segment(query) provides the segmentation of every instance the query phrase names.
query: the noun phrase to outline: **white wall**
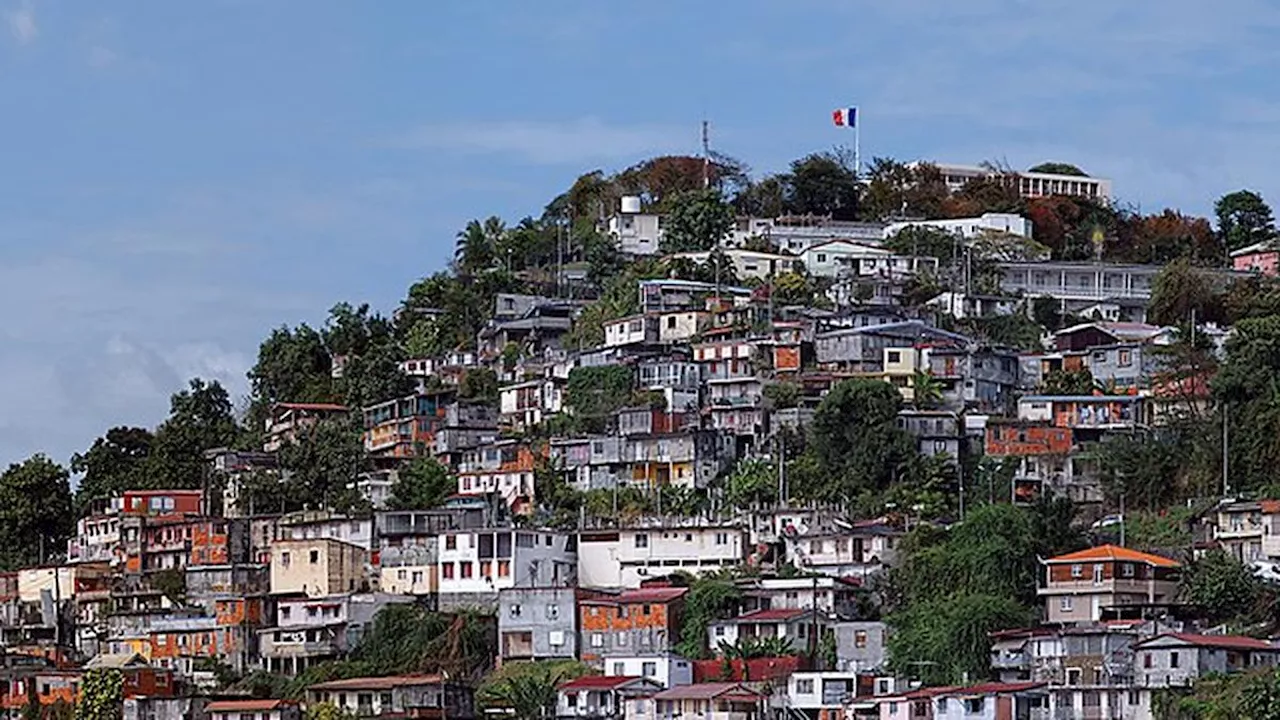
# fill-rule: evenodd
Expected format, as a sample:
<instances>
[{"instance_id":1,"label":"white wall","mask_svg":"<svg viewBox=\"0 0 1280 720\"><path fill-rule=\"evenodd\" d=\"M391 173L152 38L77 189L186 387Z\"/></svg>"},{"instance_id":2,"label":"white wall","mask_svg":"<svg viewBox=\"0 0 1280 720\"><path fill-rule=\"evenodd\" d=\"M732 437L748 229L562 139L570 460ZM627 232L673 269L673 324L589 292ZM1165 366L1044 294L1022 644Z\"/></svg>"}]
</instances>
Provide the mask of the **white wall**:
<instances>
[{"instance_id":1,"label":"white wall","mask_svg":"<svg viewBox=\"0 0 1280 720\"><path fill-rule=\"evenodd\" d=\"M646 677L660 683L666 688L693 683L692 663L686 659L675 656L605 656L602 661L606 676ZM645 673L649 669L653 670L653 674Z\"/></svg>"}]
</instances>

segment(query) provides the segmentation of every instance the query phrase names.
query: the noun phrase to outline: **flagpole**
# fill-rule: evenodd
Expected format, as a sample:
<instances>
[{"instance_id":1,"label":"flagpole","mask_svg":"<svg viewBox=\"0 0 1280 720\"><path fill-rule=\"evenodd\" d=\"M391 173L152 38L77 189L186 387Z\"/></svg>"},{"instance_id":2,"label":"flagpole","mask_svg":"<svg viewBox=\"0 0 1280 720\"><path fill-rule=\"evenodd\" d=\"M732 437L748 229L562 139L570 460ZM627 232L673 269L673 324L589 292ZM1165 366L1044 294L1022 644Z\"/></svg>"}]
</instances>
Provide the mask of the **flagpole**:
<instances>
[{"instance_id":1,"label":"flagpole","mask_svg":"<svg viewBox=\"0 0 1280 720\"><path fill-rule=\"evenodd\" d=\"M860 136L861 118L857 116L862 114L855 108L854 116L855 142L855 179L860 179Z\"/></svg>"}]
</instances>

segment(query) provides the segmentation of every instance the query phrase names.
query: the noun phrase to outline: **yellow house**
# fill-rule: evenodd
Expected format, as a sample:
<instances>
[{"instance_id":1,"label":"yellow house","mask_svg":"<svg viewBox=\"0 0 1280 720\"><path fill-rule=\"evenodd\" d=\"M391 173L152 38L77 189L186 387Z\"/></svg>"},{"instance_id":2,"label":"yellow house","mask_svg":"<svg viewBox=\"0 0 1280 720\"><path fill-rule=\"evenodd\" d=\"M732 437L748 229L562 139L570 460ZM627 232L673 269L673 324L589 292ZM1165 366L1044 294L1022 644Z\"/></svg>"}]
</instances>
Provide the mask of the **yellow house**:
<instances>
[{"instance_id":1,"label":"yellow house","mask_svg":"<svg viewBox=\"0 0 1280 720\"><path fill-rule=\"evenodd\" d=\"M280 539L271 544L270 584L272 594L304 594L310 596L325 596L369 590L369 577L366 570L370 561L369 552L356 545L330 538L313 538L309 539Z\"/></svg>"}]
</instances>

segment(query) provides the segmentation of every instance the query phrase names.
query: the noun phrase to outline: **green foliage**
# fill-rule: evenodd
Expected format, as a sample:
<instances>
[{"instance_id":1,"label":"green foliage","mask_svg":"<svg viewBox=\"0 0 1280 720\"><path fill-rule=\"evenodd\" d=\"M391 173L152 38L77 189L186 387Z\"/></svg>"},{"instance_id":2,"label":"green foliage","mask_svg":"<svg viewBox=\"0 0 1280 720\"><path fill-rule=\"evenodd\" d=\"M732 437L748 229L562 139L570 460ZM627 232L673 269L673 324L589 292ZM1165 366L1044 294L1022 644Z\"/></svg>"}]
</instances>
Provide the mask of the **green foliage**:
<instances>
[{"instance_id":1,"label":"green foliage","mask_svg":"<svg viewBox=\"0 0 1280 720\"><path fill-rule=\"evenodd\" d=\"M1151 299L1148 305L1148 321L1160 325L1182 325L1191 321L1193 311L1196 322L1217 322L1222 320L1224 313L1214 277L1207 271L1193 267L1188 259L1183 258L1166 265L1153 281Z\"/></svg>"},{"instance_id":2,"label":"green foliage","mask_svg":"<svg viewBox=\"0 0 1280 720\"><path fill-rule=\"evenodd\" d=\"M735 575L730 571L722 571L685 579L690 589L685 598L685 608L674 650L682 657L693 659L705 658L709 656L707 644L707 628L713 621L730 617L737 611L741 597L741 591L735 583Z\"/></svg>"},{"instance_id":3,"label":"green foliage","mask_svg":"<svg viewBox=\"0 0 1280 720\"><path fill-rule=\"evenodd\" d=\"M1153 705L1154 716L1167 720L1280 720L1280 672L1272 668L1260 668L1227 675L1217 674L1200 677L1189 690L1171 689L1155 694Z\"/></svg>"},{"instance_id":4,"label":"green foliage","mask_svg":"<svg viewBox=\"0 0 1280 720\"><path fill-rule=\"evenodd\" d=\"M763 389L763 396L771 405L775 409L785 409L798 407L802 397L802 387L797 383L785 381L780 381L767 384Z\"/></svg>"},{"instance_id":5,"label":"green foliage","mask_svg":"<svg viewBox=\"0 0 1280 720\"><path fill-rule=\"evenodd\" d=\"M897 254L937 258L940 266L958 263L963 257L964 243L956 234L931 226L909 225L884 241L883 247Z\"/></svg>"},{"instance_id":6,"label":"green foliage","mask_svg":"<svg viewBox=\"0 0 1280 720\"><path fill-rule=\"evenodd\" d=\"M516 720L544 720L554 714L558 687L563 683L590 673L590 668L579 661L563 660L562 661L518 662L505 664L499 671L486 678L476 694L480 705L488 710L505 711L506 717L512 717Z\"/></svg>"},{"instance_id":7,"label":"green foliage","mask_svg":"<svg viewBox=\"0 0 1280 720\"><path fill-rule=\"evenodd\" d=\"M981 592L957 592L924 600L888 616L887 620L894 630L888 640L891 669L902 675L922 680L925 685L942 685L981 681L988 676L991 644L990 633L999 630L1025 626L1032 614L1014 599Z\"/></svg>"},{"instance_id":8,"label":"green foliage","mask_svg":"<svg viewBox=\"0 0 1280 720\"><path fill-rule=\"evenodd\" d=\"M777 475L775 464L765 460L752 458L744 458L739 460L733 471L726 480L725 502L731 507L737 508L760 507L772 507L778 498Z\"/></svg>"},{"instance_id":9,"label":"green foliage","mask_svg":"<svg viewBox=\"0 0 1280 720\"><path fill-rule=\"evenodd\" d=\"M75 708L75 720L116 720L121 717L124 699L123 692L123 677L120 671L115 669L91 669L85 671L81 679L81 696Z\"/></svg>"},{"instance_id":10,"label":"green foliage","mask_svg":"<svg viewBox=\"0 0 1280 720\"><path fill-rule=\"evenodd\" d=\"M1041 340L1043 329L1040 325L1019 311L1011 314L972 318L967 318L958 324L960 331L984 340L989 344L1027 351L1038 351L1042 349Z\"/></svg>"},{"instance_id":11,"label":"green foliage","mask_svg":"<svg viewBox=\"0 0 1280 720\"><path fill-rule=\"evenodd\" d=\"M789 637L770 637L740 636L735 643L731 644L721 640L716 649L719 655L728 659L745 661L760 658L789 656L806 650L806 648L797 648Z\"/></svg>"},{"instance_id":12,"label":"green foliage","mask_svg":"<svg viewBox=\"0 0 1280 720\"><path fill-rule=\"evenodd\" d=\"M152 579L153 586L163 595L178 606L185 604L186 588L186 577L183 570L174 568L166 568L155 573Z\"/></svg>"},{"instance_id":13,"label":"green foliage","mask_svg":"<svg viewBox=\"0 0 1280 720\"><path fill-rule=\"evenodd\" d=\"M192 379L187 389L174 394L171 398L170 416L156 429L147 466L147 472L155 486L167 488L197 488L201 486L207 465L203 452L211 448L235 446L241 433L234 416L234 411L228 392L217 382Z\"/></svg>"},{"instance_id":14,"label":"green foliage","mask_svg":"<svg viewBox=\"0 0 1280 720\"><path fill-rule=\"evenodd\" d=\"M880 381L854 379L840 382L832 388L816 410L810 433L811 446L821 471L818 484L809 484L804 477L793 478L792 485L797 495L820 500L848 503L863 492L884 490L892 480L894 468L915 452L915 444L907 433L898 427L897 420L902 398L893 386Z\"/></svg>"},{"instance_id":15,"label":"green foliage","mask_svg":"<svg viewBox=\"0 0 1280 720\"><path fill-rule=\"evenodd\" d=\"M1223 196L1215 203L1215 212L1218 223L1218 232L1228 250L1235 250L1257 243L1271 241L1277 236L1272 210L1259 193L1247 190L1239 190Z\"/></svg>"},{"instance_id":16,"label":"green foliage","mask_svg":"<svg viewBox=\"0 0 1280 720\"><path fill-rule=\"evenodd\" d=\"M618 365L579 367L570 371L564 393L564 403L587 429L602 429L615 412L629 403L632 397L634 373L630 367Z\"/></svg>"},{"instance_id":17,"label":"green foliage","mask_svg":"<svg viewBox=\"0 0 1280 720\"><path fill-rule=\"evenodd\" d=\"M1083 177L1089 177L1086 173L1078 167L1069 163L1055 162L1044 162L1029 168L1028 172L1050 174L1065 175Z\"/></svg>"},{"instance_id":18,"label":"green foliage","mask_svg":"<svg viewBox=\"0 0 1280 720\"><path fill-rule=\"evenodd\" d=\"M938 536L926 530L911 539L907 545L908 557L892 570L892 584L908 604L915 604L954 593L988 594L1015 600L1030 605L1035 599L1038 547L1031 518L1025 510L1008 504L988 504L969 512L964 522L954 526L946 535Z\"/></svg>"},{"instance_id":19,"label":"green foliage","mask_svg":"<svg viewBox=\"0 0 1280 720\"><path fill-rule=\"evenodd\" d=\"M583 309L575 320L571 331L561 338L561 345L566 348L583 349L600 345L603 341L603 323L639 313L640 309L637 284L639 280L667 277L667 267L657 261L643 260L627 266L624 271L602 279L603 286L600 298Z\"/></svg>"},{"instance_id":20,"label":"green foliage","mask_svg":"<svg viewBox=\"0 0 1280 720\"><path fill-rule=\"evenodd\" d=\"M660 249L665 253L697 251L706 251L718 246L720 241L733 229L735 217L732 207L723 200L719 192L714 190L685 191L676 197L663 221L663 230Z\"/></svg>"},{"instance_id":21,"label":"green foliage","mask_svg":"<svg viewBox=\"0 0 1280 720\"><path fill-rule=\"evenodd\" d=\"M888 158L874 158L870 164L867 173L868 181L860 203L861 216L866 220L881 221L897 217L915 217L934 218L941 217L942 202L949 193L935 166L927 165L909 166Z\"/></svg>"},{"instance_id":22,"label":"green foliage","mask_svg":"<svg viewBox=\"0 0 1280 720\"><path fill-rule=\"evenodd\" d=\"M352 420L327 420L316 423L300 435L296 442L286 444L280 451L280 465L288 473L286 482L274 484L274 488L283 491L285 506L290 510L309 508L332 508L342 513L359 509L363 502L354 488L356 477L368 468L360 427ZM253 500L255 506L262 508L274 507L273 502L282 498L262 497Z\"/></svg>"},{"instance_id":23,"label":"green foliage","mask_svg":"<svg viewBox=\"0 0 1280 720\"><path fill-rule=\"evenodd\" d=\"M70 465L72 472L82 475L76 490L75 502L76 514L82 516L93 502L107 500L129 489L145 489L153 487L148 465L154 439L152 433L144 428L119 426L109 429L105 435L95 440L92 446L84 452L73 455Z\"/></svg>"},{"instance_id":24,"label":"green foliage","mask_svg":"<svg viewBox=\"0 0 1280 720\"><path fill-rule=\"evenodd\" d=\"M494 617L473 612L437 613L416 605L394 604L381 610L353 653L350 660L363 666L359 669L371 675L447 672L451 677L461 681L479 679L487 672L497 651L496 626Z\"/></svg>"},{"instance_id":25,"label":"green foliage","mask_svg":"<svg viewBox=\"0 0 1280 720\"><path fill-rule=\"evenodd\" d=\"M1052 370L1043 376L1038 388L1039 392L1046 395L1092 395L1095 385L1091 371L1086 366L1076 370Z\"/></svg>"},{"instance_id":26,"label":"green foliage","mask_svg":"<svg viewBox=\"0 0 1280 720\"><path fill-rule=\"evenodd\" d=\"M1263 594L1263 585L1250 569L1222 550L1216 549L1206 553L1185 568L1180 591L1183 600L1202 609L1210 622L1217 623L1244 619L1260 610L1257 606Z\"/></svg>"},{"instance_id":27,"label":"green foliage","mask_svg":"<svg viewBox=\"0 0 1280 720\"><path fill-rule=\"evenodd\" d=\"M304 720L354 720L355 714L343 710L333 703L325 702L309 704L303 714Z\"/></svg>"},{"instance_id":28,"label":"green foliage","mask_svg":"<svg viewBox=\"0 0 1280 720\"><path fill-rule=\"evenodd\" d=\"M1210 385L1220 413L1225 405L1230 427L1230 462L1232 486L1236 491L1260 488L1270 483L1275 468L1280 466L1280 315L1243 320L1235 325L1235 332L1226 344L1226 359ZM1215 425L1220 428L1220 416Z\"/></svg>"},{"instance_id":29,"label":"green foliage","mask_svg":"<svg viewBox=\"0 0 1280 720\"><path fill-rule=\"evenodd\" d=\"M856 219L860 192L857 176L857 168L850 166L850 158L839 150L832 152L811 154L792 162L787 184L786 203L789 212L800 215L830 216L835 219L846 220Z\"/></svg>"},{"instance_id":30,"label":"green foliage","mask_svg":"<svg viewBox=\"0 0 1280 720\"><path fill-rule=\"evenodd\" d=\"M935 408L943 402L943 387L940 381L935 378L931 372L925 371L916 371L912 378L913 404L918 408L930 409Z\"/></svg>"},{"instance_id":31,"label":"green foliage","mask_svg":"<svg viewBox=\"0 0 1280 720\"><path fill-rule=\"evenodd\" d=\"M500 392L498 379L496 373L492 369L480 367L482 368L468 368L464 374L459 384L458 395L459 399L475 403L496 406L499 401Z\"/></svg>"},{"instance_id":32,"label":"green foliage","mask_svg":"<svg viewBox=\"0 0 1280 720\"><path fill-rule=\"evenodd\" d=\"M457 480L451 476L447 467L431 457L416 458L407 465L399 470L397 479L392 485L388 502L388 510L423 510L439 507L447 497L457 491Z\"/></svg>"},{"instance_id":33,"label":"green foliage","mask_svg":"<svg viewBox=\"0 0 1280 720\"><path fill-rule=\"evenodd\" d=\"M456 236L454 264L459 274L468 275L490 269L498 263L499 246L507 231L504 223L500 218L492 216L483 221L471 220Z\"/></svg>"},{"instance_id":34,"label":"green foliage","mask_svg":"<svg viewBox=\"0 0 1280 720\"><path fill-rule=\"evenodd\" d=\"M67 470L42 455L35 455L20 463L11 464L0 476L0 569L13 570L40 565L46 559L60 554L73 530L72 499Z\"/></svg>"},{"instance_id":35,"label":"green foliage","mask_svg":"<svg viewBox=\"0 0 1280 720\"><path fill-rule=\"evenodd\" d=\"M320 333L303 323L295 329L284 326L277 329L260 345L256 363L249 373L254 407L250 417L258 427L265 418L270 406L278 402L335 402L338 398L332 385L330 357Z\"/></svg>"}]
</instances>

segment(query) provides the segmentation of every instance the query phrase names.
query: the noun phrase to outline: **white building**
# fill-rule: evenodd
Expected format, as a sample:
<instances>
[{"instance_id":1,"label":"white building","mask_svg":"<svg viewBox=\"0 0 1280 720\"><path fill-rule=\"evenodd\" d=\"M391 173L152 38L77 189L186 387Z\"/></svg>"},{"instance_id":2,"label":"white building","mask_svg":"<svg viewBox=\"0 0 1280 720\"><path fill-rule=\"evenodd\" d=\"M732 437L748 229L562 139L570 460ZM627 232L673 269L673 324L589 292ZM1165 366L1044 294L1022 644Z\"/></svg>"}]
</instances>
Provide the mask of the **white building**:
<instances>
[{"instance_id":1,"label":"white building","mask_svg":"<svg viewBox=\"0 0 1280 720\"><path fill-rule=\"evenodd\" d=\"M885 239L894 237L902 230L909 227L930 227L955 234L964 239L972 239L993 233L1014 235L1028 239L1032 237L1033 223L1027 218L1016 214L1004 213L985 213L978 217L931 220L917 220L893 223L885 227L884 234Z\"/></svg>"},{"instance_id":2,"label":"white building","mask_svg":"<svg viewBox=\"0 0 1280 720\"><path fill-rule=\"evenodd\" d=\"M741 528L725 526L697 526L691 523L688 527L676 525L628 528L608 531L585 531L580 534L578 548L578 577L581 586L605 588L639 588L643 579L667 576L678 570L698 574L740 564L745 557L747 547L746 534Z\"/></svg>"},{"instance_id":3,"label":"white building","mask_svg":"<svg viewBox=\"0 0 1280 720\"><path fill-rule=\"evenodd\" d=\"M693 671L691 661L674 654L661 654L663 655L633 656L607 655L602 659L606 676L629 677L645 677L657 682L666 688L693 683Z\"/></svg>"},{"instance_id":4,"label":"white building","mask_svg":"<svg viewBox=\"0 0 1280 720\"><path fill-rule=\"evenodd\" d=\"M796 261L796 257L733 248L722 251L724 256L729 260L738 279L742 280L748 278L766 279L772 276L790 271ZM667 259L687 259L694 263L702 265L712 261L710 252L686 252L672 255Z\"/></svg>"},{"instance_id":5,"label":"white building","mask_svg":"<svg viewBox=\"0 0 1280 720\"><path fill-rule=\"evenodd\" d=\"M781 252L797 255L811 246L832 240L840 239L874 244L878 244L884 236L884 225L877 223L838 221L821 218L803 218L790 222L783 218L740 218L735 228L722 244L726 247L739 248L753 238L764 238Z\"/></svg>"},{"instance_id":6,"label":"white building","mask_svg":"<svg viewBox=\"0 0 1280 720\"><path fill-rule=\"evenodd\" d=\"M505 588L522 587L566 587L574 584L578 558L573 549L573 538L565 534L542 530L518 530L499 529L447 532L440 534L438 548L438 591L442 604L453 606L465 604L468 598L478 601L496 601L498 591Z\"/></svg>"},{"instance_id":7,"label":"white building","mask_svg":"<svg viewBox=\"0 0 1280 720\"><path fill-rule=\"evenodd\" d=\"M787 678L786 703L789 708L806 712L810 716L817 715L820 710L832 711L837 717L844 706L852 702L857 695L859 676L857 672L845 672L827 671L825 672L794 672Z\"/></svg>"},{"instance_id":8,"label":"white building","mask_svg":"<svg viewBox=\"0 0 1280 720\"><path fill-rule=\"evenodd\" d=\"M367 551L371 551L375 545L373 538L373 520L368 518L362 519L348 517L324 511L303 511L283 517L280 522L280 540L298 540L331 539L357 546Z\"/></svg>"},{"instance_id":9,"label":"white building","mask_svg":"<svg viewBox=\"0 0 1280 720\"><path fill-rule=\"evenodd\" d=\"M1111 180L1093 177L1031 172L1027 171L1006 173L979 166L944 164L935 164L951 192L959 191L971 180L989 177L1009 177L1011 181L1016 178L1016 187L1020 196L1029 198L1060 195L1089 198L1109 203L1112 193Z\"/></svg>"},{"instance_id":10,"label":"white building","mask_svg":"<svg viewBox=\"0 0 1280 720\"><path fill-rule=\"evenodd\" d=\"M607 322L602 324L604 332L604 342L603 347L608 348L640 344L656 344L659 340L659 324L657 316L645 315L637 315Z\"/></svg>"},{"instance_id":11,"label":"white building","mask_svg":"<svg viewBox=\"0 0 1280 720\"><path fill-rule=\"evenodd\" d=\"M810 247L801 254L800 259L807 273L815 277L841 278L845 277L894 279L907 277L920 272L937 272L937 258L927 257L901 256L884 249L842 240L835 240Z\"/></svg>"},{"instance_id":12,"label":"white building","mask_svg":"<svg viewBox=\"0 0 1280 720\"><path fill-rule=\"evenodd\" d=\"M1212 674L1224 674L1276 667L1280 649L1263 640L1243 636L1223 635L1204 635L1184 633L1167 633L1135 645L1135 684L1149 689L1188 686L1201 677Z\"/></svg>"},{"instance_id":13,"label":"white building","mask_svg":"<svg viewBox=\"0 0 1280 720\"><path fill-rule=\"evenodd\" d=\"M615 242L619 250L624 254L640 256L650 256L658 254L662 237L661 216L640 212L640 200L635 197L624 197L621 201L621 211L607 220L607 233Z\"/></svg>"},{"instance_id":14,"label":"white building","mask_svg":"<svg viewBox=\"0 0 1280 720\"><path fill-rule=\"evenodd\" d=\"M709 312L689 310L682 310L662 313L657 316L658 324L658 341L663 344L669 344L688 341L706 329L711 324L711 316Z\"/></svg>"},{"instance_id":15,"label":"white building","mask_svg":"<svg viewBox=\"0 0 1280 720\"><path fill-rule=\"evenodd\" d=\"M560 412L563 408L563 388L554 378L537 378L501 387L499 391L500 405L500 418L506 425L519 429L526 428L541 423L545 417Z\"/></svg>"},{"instance_id":16,"label":"white building","mask_svg":"<svg viewBox=\"0 0 1280 720\"><path fill-rule=\"evenodd\" d=\"M84 517L77 521L75 536L68 540L67 559L69 563L84 562L109 562L115 560L120 544L119 516L113 513Z\"/></svg>"},{"instance_id":17,"label":"white building","mask_svg":"<svg viewBox=\"0 0 1280 720\"><path fill-rule=\"evenodd\" d=\"M709 646L714 650L722 644L735 645L740 639L751 638L759 639L774 638L790 642L792 650L798 654L811 650L812 637L815 630L820 636L829 623L823 614L804 609L769 609L752 611L734 618L712 622L708 627Z\"/></svg>"}]
</instances>

